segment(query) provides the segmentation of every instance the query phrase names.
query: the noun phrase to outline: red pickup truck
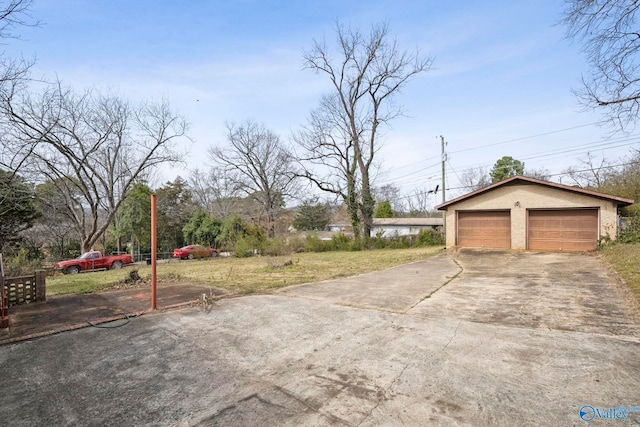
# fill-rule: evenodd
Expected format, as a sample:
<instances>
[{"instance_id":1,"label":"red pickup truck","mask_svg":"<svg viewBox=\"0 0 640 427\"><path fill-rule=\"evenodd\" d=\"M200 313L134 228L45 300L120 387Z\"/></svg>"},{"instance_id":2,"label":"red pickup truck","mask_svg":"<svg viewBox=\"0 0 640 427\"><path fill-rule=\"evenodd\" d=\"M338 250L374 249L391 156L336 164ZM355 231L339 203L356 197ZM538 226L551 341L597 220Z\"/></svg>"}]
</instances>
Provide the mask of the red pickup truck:
<instances>
[{"instance_id":1,"label":"red pickup truck","mask_svg":"<svg viewBox=\"0 0 640 427\"><path fill-rule=\"evenodd\" d=\"M65 274L76 274L81 271L85 271L103 269L119 269L126 265L133 263L131 255L126 254L107 256L103 256L100 251L91 251L83 254L76 259L61 261L55 264L55 269L64 273Z\"/></svg>"}]
</instances>

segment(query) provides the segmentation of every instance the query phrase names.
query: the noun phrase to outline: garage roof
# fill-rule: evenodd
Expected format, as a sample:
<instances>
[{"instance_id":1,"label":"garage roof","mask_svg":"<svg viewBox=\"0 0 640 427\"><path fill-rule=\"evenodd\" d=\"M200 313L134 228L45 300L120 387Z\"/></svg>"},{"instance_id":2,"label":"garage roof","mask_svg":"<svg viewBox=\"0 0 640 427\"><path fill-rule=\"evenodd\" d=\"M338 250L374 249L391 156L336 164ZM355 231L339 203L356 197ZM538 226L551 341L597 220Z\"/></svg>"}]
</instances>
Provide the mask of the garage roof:
<instances>
[{"instance_id":1,"label":"garage roof","mask_svg":"<svg viewBox=\"0 0 640 427\"><path fill-rule=\"evenodd\" d=\"M448 207L461 201L469 199L492 190L499 187L517 185L540 185L565 191L586 195L597 198L609 200L615 203L619 206L627 206L633 204L634 200L615 196L590 190L575 187L562 184L545 181L529 177L521 176L515 176L505 180L495 183L481 189L469 193L436 206L437 210L447 210Z\"/></svg>"}]
</instances>

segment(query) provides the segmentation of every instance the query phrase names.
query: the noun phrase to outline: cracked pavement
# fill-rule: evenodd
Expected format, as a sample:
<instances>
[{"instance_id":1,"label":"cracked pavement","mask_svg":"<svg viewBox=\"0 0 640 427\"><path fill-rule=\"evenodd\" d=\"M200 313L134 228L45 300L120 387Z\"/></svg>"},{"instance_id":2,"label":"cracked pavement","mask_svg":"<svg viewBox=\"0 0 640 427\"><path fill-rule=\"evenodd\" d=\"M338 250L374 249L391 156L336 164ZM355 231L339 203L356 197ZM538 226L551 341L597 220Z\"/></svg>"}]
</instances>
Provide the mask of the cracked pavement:
<instances>
[{"instance_id":1,"label":"cracked pavement","mask_svg":"<svg viewBox=\"0 0 640 427\"><path fill-rule=\"evenodd\" d=\"M142 316L122 327L111 329L85 329L0 347L0 375L4 385L0 400L4 418L11 426L56 425L300 426L493 425L584 425L578 414L581 406L640 406L637 381L640 370L640 330L621 285L596 255L461 251L454 261L446 254L404 266L350 278L289 287L271 295L258 295L217 301L209 309L190 308ZM629 413L629 424L640 423L640 413Z\"/></svg>"}]
</instances>

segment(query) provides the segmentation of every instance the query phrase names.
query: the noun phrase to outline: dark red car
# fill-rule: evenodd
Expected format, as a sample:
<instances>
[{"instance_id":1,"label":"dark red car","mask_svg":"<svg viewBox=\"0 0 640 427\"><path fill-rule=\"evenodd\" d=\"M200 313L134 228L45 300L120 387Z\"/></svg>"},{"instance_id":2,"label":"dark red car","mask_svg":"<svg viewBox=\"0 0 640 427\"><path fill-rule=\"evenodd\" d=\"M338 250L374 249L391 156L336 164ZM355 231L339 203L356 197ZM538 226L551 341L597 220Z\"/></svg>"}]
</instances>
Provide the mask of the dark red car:
<instances>
[{"instance_id":1,"label":"dark red car","mask_svg":"<svg viewBox=\"0 0 640 427\"><path fill-rule=\"evenodd\" d=\"M181 248L176 248L173 252L172 257L182 259L189 259L202 258L217 257L219 254L219 250L214 248L202 246L203 245L188 245Z\"/></svg>"}]
</instances>

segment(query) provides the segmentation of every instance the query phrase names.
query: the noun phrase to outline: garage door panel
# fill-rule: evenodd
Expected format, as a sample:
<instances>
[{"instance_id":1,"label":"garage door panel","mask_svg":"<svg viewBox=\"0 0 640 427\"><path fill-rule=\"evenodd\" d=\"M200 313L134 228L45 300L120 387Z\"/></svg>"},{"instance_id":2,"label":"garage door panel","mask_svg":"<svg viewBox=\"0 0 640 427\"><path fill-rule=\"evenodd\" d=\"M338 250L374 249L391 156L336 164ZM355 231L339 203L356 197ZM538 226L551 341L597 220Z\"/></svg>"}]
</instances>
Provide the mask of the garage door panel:
<instances>
[{"instance_id":1,"label":"garage door panel","mask_svg":"<svg viewBox=\"0 0 640 427\"><path fill-rule=\"evenodd\" d=\"M511 224L509 211L468 211L466 212L458 212L457 233L457 241L459 246L470 247L499 248L511 248Z\"/></svg>"},{"instance_id":2,"label":"garage door panel","mask_svg":"<svg viewBox=\"0 0 640 427\"><path fill-rule=\"evenodd\" d=\"M528 214L528 249L533 250L576 251L584 251L596 249L598 237L598 209L567 209L565 210L531 210Z\"/></svg>"},{"instance_id":3,"label":"garage door panel","mask_svg":"<svg viewBox=\"0 0 640 427\"><path fill-rule=\"evenodd\" d=\"M597 232L593 231L568 231L563 234L563 237L567 239L584 240L597 240Z\"/></svg>"},{"instance_id":4,"label":"garage door panel","mask_svg":"<svg viewBox=\"0 0 640 427\"><path fill-rule=\"evenodd\" d=\"M598 239L598 235L597 230L593 231L588 231L580 232L578 238L581 239L592 239L596 240Z\"/></svg>"},{"instance_id":5,"label":"garage door panel","mask_svg":"<svg viewBox=\"0 0 640 427\"><path fill-rule=\"evenodd\" d=\"M585 251L584 246L578 243L572 242L567 242L563 244L562 250L565 251Z\"/></svg>"}]
</instances>

